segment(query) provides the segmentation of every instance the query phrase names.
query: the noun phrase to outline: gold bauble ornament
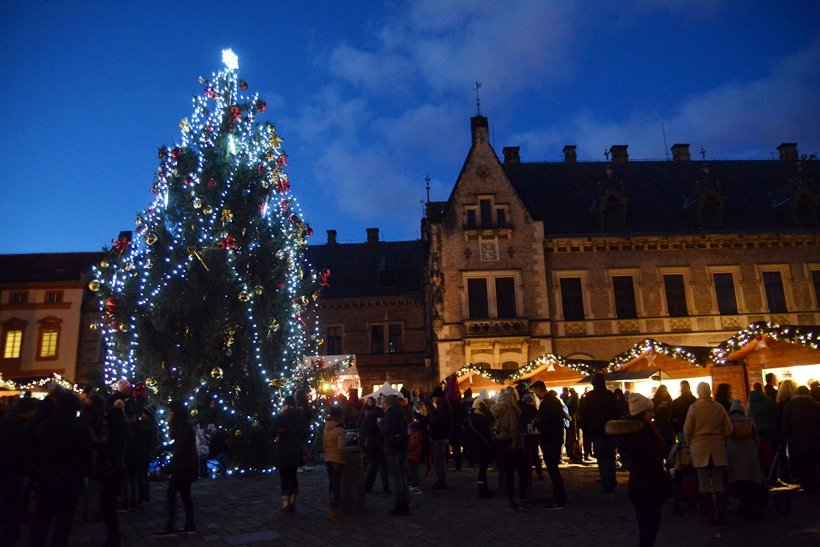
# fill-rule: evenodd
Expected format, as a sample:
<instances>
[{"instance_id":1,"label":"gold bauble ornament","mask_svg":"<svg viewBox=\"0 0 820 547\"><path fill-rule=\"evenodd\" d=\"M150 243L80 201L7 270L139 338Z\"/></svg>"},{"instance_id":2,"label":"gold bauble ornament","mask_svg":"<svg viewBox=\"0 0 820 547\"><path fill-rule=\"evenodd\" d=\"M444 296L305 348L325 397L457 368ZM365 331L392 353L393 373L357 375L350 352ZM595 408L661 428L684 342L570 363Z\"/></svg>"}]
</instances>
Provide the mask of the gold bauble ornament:
<instances>
[{"instance_id":1,"label":"gold bauble ornament","mask_svg":"<svg viewBox=\"0 0 820 547\"><path fill-rule=\"evenodd\" d=\"M223 377L223 370L219 367L214 367L210 372L211 377L217 379L219 379Z\"/></svg>"},{"instance_id":2,"label":"gold bauble ornament","mask_svg":"<svg viewBox=\"0 0 820 547\"><path fill-rule=\"evenodd\" d=\"M108 261L104 260L103 259L100 263L100 267L103 268L108 268L110 264L109 263Z\"/></svg>"},{"instance_id":3,"label":"gold bauble ornament","mask_svg":"<svg viewBox=\"0 0 820 547\"><path fill-rule=\"evenodd\" d=\"M120 323L118 326L118 327L121 332L125 332L127 329L127 325L124 323Z\"/></svg>"},{"instance_id":4,"label":"gold bauble ornament","mask_svg":"<svg viewBox=\"0 0 820 547\"><path fill-rule=\"evenodd\" d=\"M203 207L202 212L207 215L211 214L212 210L212 208L211 207L206 205L207 206Z\"/></svg>"},{"instance_id":5,"label":"gold bauble ornament","mask_svg":"<svg viewBox=\"0 0 820 547\"><path fill-rule=\"evenodd\" d=\"M99 280L95 279L94 279L89 282L88 287L91 291L95 292L99 291L101 284Z\"/></svg>"},{"instance_id":6,"label":"gold bauble ornament","mask_svg":"<svg viewBox=\"0 0 820 547\"><path fill-rule=\"evenodd\" d=\"M238 439L242 438L243 434L241 430L237 429L234 433L234 437L237 439Z\"/></svg>"},{"instance_id":7,"label":"gold bauble ornament","mask_svg":"<svg viewBox=\"0 0 820 547\"><path fill-rule=\"evenodd\" d=\"M229 209L223 209L221 216L221 221L222 219L223 224L226 223L231 222L233 218L233 214L231 210Z\"/></svg>"},{"instance_id":8,"label":"gold bauble ornament","mask_svg":"<svg viewBox=\"0 0 820 547\"><path fill-rule=\"evenodd\" d=\"M145 239L146 244L148 245L152 245L156 242L157 238L156 235L152 234L148 234Z\"/></svg>"},{"instance_id":9,"label":"gold bauble ornament","mask_svg":"<svg viewBox=\"0 0 820 547\"><path fill-rule=\"evenodd\" d=\"M196 417L198 414L198 409L194 408L195 409L191 409L190 414L192 417Z\"/></svg>"},{"instance_id":10,"label":"gold bauble ornament","mask_svg":"<svg viewBox=\"0 0 820 547\"><path fill-rule=\"evenodd\" d=\"M240 292L238 297L241 302L248 302L251 298L250 294L247 292L244 291Z\"/></svg>"},{"instance_id":11,"label":"gold bauble ornament","mask_svg":"<svg viewBox=\"0 0 820 547\"><path fill-rule=\"evenodd\" d=\"M98 324L96 323L90 323L89 326L90 330L94 331L98 330Z\"/></svg>"},{"instance_id":12,"label":"gold bauble ornament","mask_svg":"<svg viewBox=\"0 0 820 547\"><path fill-rule=\"evenodd\" d=\"M153 389L157 387L157 381L154 377L150 377L145 380L145 385L149 388Z\"/></svg>"},{"instance_id":13,"label":"gold bauble ornament","mask_svg":"<svg viewBox=\"0 0 820 547\"><path fill-rule=\"evenodd\" d=\"M193 207L196 209L198 209L202 207L202 200L199 198L194 198L193 203Z\"/></svg>"},{"instance_id":14,"label":"gold bauble ornament","mask_svg":"<svg viewBox=\"0 0 820 547\"><path fill-rule=\"evenodd\" d=\"M256 295L261 295L263 292L263 286L258 284L254 287L254 291Z\"/></svg>"},{"instance_id":15,"label":"gold bauble ornament","mask_svg":"<svg viewBox=\"0 0 820 547\"><path fill-rule=\"evenodd\" d=\"M132 263L128 262L126 264L125 262L124 268L126 271L130 271L132 269L133 265Z\"/></svg>"}]
</instances>

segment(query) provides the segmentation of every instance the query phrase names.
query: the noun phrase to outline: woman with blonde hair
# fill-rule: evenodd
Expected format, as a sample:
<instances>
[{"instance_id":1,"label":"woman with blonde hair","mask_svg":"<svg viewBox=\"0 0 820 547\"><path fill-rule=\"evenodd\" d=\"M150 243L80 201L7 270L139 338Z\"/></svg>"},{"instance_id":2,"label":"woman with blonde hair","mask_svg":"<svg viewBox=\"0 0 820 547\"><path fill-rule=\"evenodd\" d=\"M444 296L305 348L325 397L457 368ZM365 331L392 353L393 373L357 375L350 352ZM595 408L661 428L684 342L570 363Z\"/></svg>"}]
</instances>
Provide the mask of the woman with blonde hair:
<instances>
[{"instance_id":1,"label":"woman with blonde hair","mask_svg":"<svg viewBox=\"0 0 820 547\"><path fill-rule=\"evenodd\" d=\"M684 425L684 437L690 448L693 466L698 474L702 513L709 518L711 523L723 523L727 515L728 498L724 481L727 465L726 442L733 430L732 424L724 407L712 398L710 385L704 381L697 385L698 399L690 406Z\"/></svg>"}]
</instances>

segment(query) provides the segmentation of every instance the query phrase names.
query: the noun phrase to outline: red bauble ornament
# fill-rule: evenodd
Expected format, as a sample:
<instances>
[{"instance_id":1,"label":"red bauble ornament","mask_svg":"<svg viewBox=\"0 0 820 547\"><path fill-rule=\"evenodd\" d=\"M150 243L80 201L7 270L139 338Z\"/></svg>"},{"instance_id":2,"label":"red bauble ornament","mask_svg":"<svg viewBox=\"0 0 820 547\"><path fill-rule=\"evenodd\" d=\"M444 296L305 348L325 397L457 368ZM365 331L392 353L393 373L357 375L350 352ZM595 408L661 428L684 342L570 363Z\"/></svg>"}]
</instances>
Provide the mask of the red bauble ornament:
<instances>
[{"instance_id":1,"label":"red bauble ornament","mask_svg":"<svg viewBox=\"0 0 820 547\"><path fill-rule=\"evenodd\" d=\"M277 158L277 165L281 167L286 167L287 165L287 156L283 154Z\"/></svg>"},{"instance_id":2,"label":"red bauble ornament","mask_svg":"<svg viewBox=\"0 0 820 547\"><path fill-rule=\"evenodd\" d=\"M232 106L231 109L232 120L237 120L241 117L241 113L239 108L236 106Z\"/></svg>"},{"instance_id":3,"label":"red bauble ornament","mask_svg":"<svg viewBox=\"0 0 820 547\"><path fill-rule=\"evenodd\" d=\"M331 271L329 268L325 268L320 274L320 283L322 287L327 287L329 283L329 279L331 275Z\"/></svg>"},{"instance_id":4,"label":"red bauble ornament","mask_svg":"<svg viewBox=\"0 0 820 547\"><path fill-rule=\"evenodd\" d=\"M234 237L228 236L218 243L217 246L221 249L225 250L230 249L236 249L237 247Z\"/></svg>"},{"instance_id":5,"label":"red bauble ornament","mask_svg":"<svg viewBox=\"0 0 820 547\"><path fill-rule=\"evenodd\" d=\"M172 158L177 159L181 156L182 152L180 148L176 147L172 150L171 154Z\"/></svg>"},{"instance_id":6,"label":"red bauble ornament","mask_svg":"<svg viewBox=\"0 0 820 547\"><path fill-rule=\"evenodd\" d=\"M239 86L242 91L246 91L248 88L248 84L244 80L240 80Z\"/></svg>"},{"instance_id":7,"label":"red bauble ornament","mask_svg":"<svg viewBox=\"0 0 820 547\"><path fill-rule=\"evenodd\" d=\"M289 180L285 179L279 179L276 184L276 189L281 193L283 193L287 191L290 187Z\"/></svg>"},{"instance_id":8,"label":"red bauble ornament","mask_svg":"<svg viewBox=\"0 0 820 547\"><path fill-rule=\"evenodd\" d=\"M216 99L216 94L213 88L208 86L205 90L205 94L208 98L212 99Z\"/></svg>"},{"instance_id":9,"label":"red bauble ornament","mask_svg":"<svg viewBox=\"0 0 820 547\"><path fill-rule=\"evenodd\" d=\"M260 113L265 111L265 110L267 106L265 101L260 101L258 104L258 109Z\"/></svg>"},{"instance_id":10,"label":"red bauble ornament","mask_svg":"<svg viewBox=\"0 0 820 547\"><path fill-rule=\"evenodd\" d=\"M211 178L208 182L207 185L209 189L215 189L217 186L217 182L215 179Z\"/></svg>"},{"instance_id":11,"label":"red bauble ornament","mask_svg":"<svg viewBox=\"0 0 820 547\"><path fill-rule=\"evenodd\" d=\"M194 184L194 181L192 176L188 175L185 179L185 185L190 186Z\"/></svg>"}]
</instances>

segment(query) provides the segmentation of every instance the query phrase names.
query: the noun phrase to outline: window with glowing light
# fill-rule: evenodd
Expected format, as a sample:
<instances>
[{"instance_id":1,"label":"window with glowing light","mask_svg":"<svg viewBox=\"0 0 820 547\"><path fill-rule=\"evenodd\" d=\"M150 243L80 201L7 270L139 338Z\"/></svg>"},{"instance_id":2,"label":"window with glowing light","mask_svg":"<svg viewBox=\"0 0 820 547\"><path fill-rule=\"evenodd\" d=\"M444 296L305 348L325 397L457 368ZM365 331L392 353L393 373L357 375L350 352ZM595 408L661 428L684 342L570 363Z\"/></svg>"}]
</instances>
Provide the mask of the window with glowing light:
<instances>
[{"instance_id":1,"label":"window with glowing light","mask_svg":"<svg viewBox=\"0 0 820 547\"><path fill-rule=\"evenodd\" d=\"M20 358L22 345L23 332L21 328L20 330L8 330L5 332L3 348L3 359L16 359Z\"/></svg>"},{"instance_id":2,"label":"window with glowing light","mask_svg":"<svg viewBox=\"0 0 820 547\"><path fill-rule=\"evenodd\" d=\"M59 340L61 328L61 321L53 317L49 317L40 321L38 336L37 360L52 360L57 359L58 355Z\"/></svg>"}]
</instances>

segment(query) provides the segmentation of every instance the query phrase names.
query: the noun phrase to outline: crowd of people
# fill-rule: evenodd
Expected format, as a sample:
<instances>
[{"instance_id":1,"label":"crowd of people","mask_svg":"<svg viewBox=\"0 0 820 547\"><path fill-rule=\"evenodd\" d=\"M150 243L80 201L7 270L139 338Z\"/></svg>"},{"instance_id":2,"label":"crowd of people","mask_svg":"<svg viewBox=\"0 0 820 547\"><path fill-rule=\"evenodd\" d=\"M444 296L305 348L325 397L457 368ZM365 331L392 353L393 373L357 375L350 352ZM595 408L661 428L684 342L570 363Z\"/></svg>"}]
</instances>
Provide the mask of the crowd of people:
<instances>
[{"instance_id":1,"label":"crowd of people","mask_svg":"<svg viewBox=\"0 0 820 547\"><path fill-rule=\"evenodd\" d=\"M304 389L285 397L280 412L270 421L274 461L281 483L282 513L296 513L299 470L321 459L327 472L330 518L341 520L342 481L352 450L360 453L364 461L363 490L371 494L378 476L382 492L393 495L392 517L410 514L410 494L422 495L421 476L430 476L432 490L448 489L448 473L475 468L477 498L495 498L487 473L492 466L499 470L501 488L512 511L533 509L532 481L549 477L552 490L546 509L566 510L569 496L561 474L561 462L597 464L602 495L615 491L617 469L629 471L628 493L637 517L641 545L653 545L660 525L661 507L670 496L684 495L673 471L691 469L697 485L697 500L702 514L713 524L726 523L729 496L736 496L747 518L761 518L770 488L797 482L808 493L817 493L820 454L820 384L802 386L767 375L765 385L754 384L747 406L733 398L728 384L718 384L713 397L710 384L701 382L693 394L687 381L681 381L679 397L673 399L667 387L661 384L650 399L640 394L608 389L602 374L595 374L581 395L569 387L558 393L539 381L503 387L493 397L483 388L475 397L469 388L462 394L453 375L428 394L402 388L401 393L360 398L357 393L311 402ZM108 546L120 545L118 513L150 502L149 465L158 457L162 436L156 410L123 381L105 398L88 389L78 396L57 386L42 400L26 397L4 400L0 408L0 537L3 545L20 545L21 522L31 521L28 545L66 545L75 519L104 522ZM226 470L230 464L227 444L219 427L192 423L190 410L179 400L167 406L168 437L173 440L164 466L167 477L166 524L160 535L178 534L177 497L181 498L185 516L182 533L196 532L191 487L199 477ZM311 433L316 420L324 417L319 450L311 448Z\"/></svg>"},{"instance_id":2,"label":"crowd of people","mask_svg":"<svg viewBox=\"0 0 820 547\"><path fill-rule=\"evenodd\" d=\"M662 504L672 496L686 495L672 470L690 469L696 485L696 500L703 515L713 524L727 523L729 495L738 498L743 516L761 519L770 487L798 482L805 491L816 494L820 444L820 385L798 387L789 379L778 384L772 374L767 377L767 385L755 384L747 408L732 396L729 384L718 384L713 398L710 384L701 381L694 394L687 380L681 381L679 396L674 399L665 385L658 386L651 399L640 394L608 389L603 374L594 374L589 387L579 396L574 389L566 388L559 394L539 381L504 387L492 398L485 389L475 397L470 389L460 394L455 377L449 377L428 395L404 387L398 395L335 397L329 406L323 439L328 476L331 519L341 519L339 504L341 477L347 461L344 430L356 430L365 467L364 491L371 494L378 476L382 492L394 495L393 516L409 514L408 494L421 494L420 472L431 476L433 490L447 489L448 469L462 470L463 465L476 469L477 497L494 498L487 476L488 468L495 466L501 475L501 485L511 509L524 512L532 507L532 481L548 474L553 492L545 506L553 511L568 508L568 495L560 470L560 463L597 463L601 492L612 493L617 485L616 470L629 471L628 493L637 517L641 545L653 545L660 525ZM284 496L294 494L299 486L282 475L283 511L292 510ZM292 400L280 416L299 417L300 407ZM307 420L297 420L298 426L279 426L280 437L290 429L303 430ZM293 450L293 467L303 464L300 450Z\"/></svg>"}]
</instances>

